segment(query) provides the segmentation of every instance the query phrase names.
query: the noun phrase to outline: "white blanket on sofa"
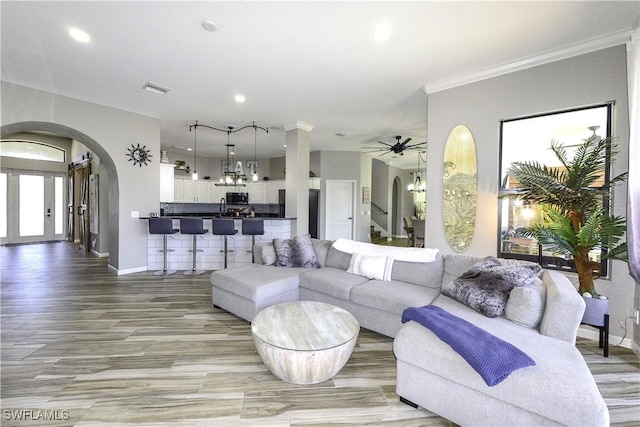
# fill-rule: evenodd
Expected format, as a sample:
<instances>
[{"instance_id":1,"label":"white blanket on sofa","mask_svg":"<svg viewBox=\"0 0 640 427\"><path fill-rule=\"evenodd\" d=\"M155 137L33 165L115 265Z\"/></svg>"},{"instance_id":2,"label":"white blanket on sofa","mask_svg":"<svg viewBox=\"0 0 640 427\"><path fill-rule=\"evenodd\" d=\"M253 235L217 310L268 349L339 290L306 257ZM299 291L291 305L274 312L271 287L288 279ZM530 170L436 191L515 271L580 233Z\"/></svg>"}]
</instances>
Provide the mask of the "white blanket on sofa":
<instances>
[{"instance_id":1,"label":"white blanket on sofa","mask_svg":"<svg viewBox=\"0 0 640 427\"><path fill-rule=\"evenodd\" d=\"M425 248L397 247L377 245L369 243L361 242L345 239L338 239L331 245L336 249L340 251L352 254L356 253L371 256L386 256L398 261L415 262L434 262L439 249Z\"/></svg>"}]
</instances>

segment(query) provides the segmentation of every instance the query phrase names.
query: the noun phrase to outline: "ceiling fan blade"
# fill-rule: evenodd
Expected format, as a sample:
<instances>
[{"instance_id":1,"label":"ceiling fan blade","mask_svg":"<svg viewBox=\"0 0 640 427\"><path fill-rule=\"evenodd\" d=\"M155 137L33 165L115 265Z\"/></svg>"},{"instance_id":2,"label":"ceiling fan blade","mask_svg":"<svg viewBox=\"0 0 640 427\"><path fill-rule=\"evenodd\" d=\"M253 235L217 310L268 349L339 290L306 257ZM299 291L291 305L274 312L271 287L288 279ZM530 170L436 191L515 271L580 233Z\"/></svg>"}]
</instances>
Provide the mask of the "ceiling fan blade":
<instances>
[{"instance_id":1,"label":"ceiling fan blade","mask_svg":"<svg viewBox=\"0 0 640 427\"><path fill-rule=\"evenodd\" d=\"M404 149L415 149L415 147L426 146L427 143L425 142L419 142L421 143L417 143L409 145L404 147Z\"/></svg>"},{"instance_id":2,"label":"ceiling fan blade","mask_svg":"<svg viewBox=\"0 0 640 427\"><path fill-rule=\"evenodd\" d=\"M408 142L412 140L412 138L407 138L404 142L400 143L402 144L400 145L404 147Z\"/></svg>"},{"instance_id":3,"label":"ceiling fan blade","mask_svg":"<svg viewBox=\"0 0 640 427\"><path fill-rule=\"evenodd\" d=\"M391 147L394 145L390 144L380 141L376 141L379 143L389 147Z\"/></svg>"}]
</instances>

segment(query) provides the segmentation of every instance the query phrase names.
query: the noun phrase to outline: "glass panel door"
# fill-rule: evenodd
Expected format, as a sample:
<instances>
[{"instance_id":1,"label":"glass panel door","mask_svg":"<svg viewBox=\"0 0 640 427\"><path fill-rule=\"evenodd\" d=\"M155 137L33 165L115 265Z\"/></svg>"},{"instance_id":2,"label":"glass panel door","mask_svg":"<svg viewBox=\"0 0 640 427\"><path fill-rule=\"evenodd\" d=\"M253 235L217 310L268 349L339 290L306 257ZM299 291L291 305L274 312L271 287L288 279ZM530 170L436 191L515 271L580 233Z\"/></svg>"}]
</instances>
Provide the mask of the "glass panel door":
<instances>
[{"instance_id":1,"label":"glass panel door","mask_svg":"<svg viewBox=\"0 0 640 427\"><path fill-rule=\"evenodd\" d=\"M19 232L18 237L39 237L44 239L44 176L32 175L20 175L18 188L19 192Z\"/></svg>"},{"instance_id":2,"label":"glass panel door","mask_svg":"<svg viewBox=\"0 0 640 427\"><path fill-rule=\"evenodd\" d=\"M37 242L41 241L64 240L66 213L64 208L65 198L65 190L64 175L51 173L34 173L11 170L5 170L0 175L0 237L2 244Z\"/></svg>"}]
</instances>

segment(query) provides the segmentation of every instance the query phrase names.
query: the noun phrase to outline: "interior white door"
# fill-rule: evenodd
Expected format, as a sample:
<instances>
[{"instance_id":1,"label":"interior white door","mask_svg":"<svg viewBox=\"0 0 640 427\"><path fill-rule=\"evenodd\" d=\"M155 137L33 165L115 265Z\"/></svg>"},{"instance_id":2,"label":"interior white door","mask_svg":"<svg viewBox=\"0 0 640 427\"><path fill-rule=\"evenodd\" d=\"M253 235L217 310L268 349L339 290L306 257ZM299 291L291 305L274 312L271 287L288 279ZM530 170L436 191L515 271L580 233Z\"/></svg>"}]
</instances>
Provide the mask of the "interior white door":
<instances>
[{"instance_id":1,"label":"interior white door","mask_svg":"<svg viewBox=\"0 0 640 427\"><path fill-rule=\"evenodd\" d=\"M355 181L326 180L326 205L325 238L332 240L340 238L353 239L354 215L354 193Z\"/></svg>"}]
</instances>

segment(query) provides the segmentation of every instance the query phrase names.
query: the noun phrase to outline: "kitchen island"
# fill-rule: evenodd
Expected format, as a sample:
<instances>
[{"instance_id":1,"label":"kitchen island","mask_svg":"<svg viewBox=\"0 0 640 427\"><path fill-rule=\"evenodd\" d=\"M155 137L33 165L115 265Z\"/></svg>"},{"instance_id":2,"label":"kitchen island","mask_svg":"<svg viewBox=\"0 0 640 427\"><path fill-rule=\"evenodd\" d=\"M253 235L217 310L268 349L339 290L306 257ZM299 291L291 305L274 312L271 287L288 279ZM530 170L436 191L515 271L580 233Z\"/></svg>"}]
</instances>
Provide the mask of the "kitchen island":
<instances>
[{"instance_id":1,"label":"kitchen island","mask_svg":"<svg viewBox=\"0 0 640 427\"><path fill-rule=\"evenodd\" d=\"M256 243L264 241L270 241L275 238L287 239L291 237L293 227L295 227L295 218L274 218L270 217L256 218L223 217L222 219L232 220L238 233L233 236L228 236L228 250L233 251L227 254L227 266L231 267L252 262L251 253L251 236L242 235L242 220L264 220L265 235L255 236ZM209 271L222 269L224 264L223 236L212 235L212 216L203 216L204 228L210 230L205 234L197 236L197 248L203 252L197 252L197 264L198 268ZM179 233L168 236L168 248L174 251L167 254L167 261L170 268L179 272L192 269L192 235L184 235ZM147 270L154 271L163 269L163 236L148 234L148 257ZM173 220L173 228L180 229L179 216L170 216ZM149 218L140 218L146 221Z\"/></svg>"}]
</instances>

